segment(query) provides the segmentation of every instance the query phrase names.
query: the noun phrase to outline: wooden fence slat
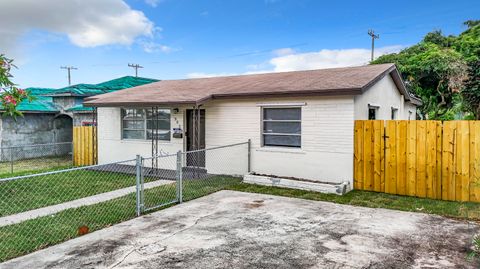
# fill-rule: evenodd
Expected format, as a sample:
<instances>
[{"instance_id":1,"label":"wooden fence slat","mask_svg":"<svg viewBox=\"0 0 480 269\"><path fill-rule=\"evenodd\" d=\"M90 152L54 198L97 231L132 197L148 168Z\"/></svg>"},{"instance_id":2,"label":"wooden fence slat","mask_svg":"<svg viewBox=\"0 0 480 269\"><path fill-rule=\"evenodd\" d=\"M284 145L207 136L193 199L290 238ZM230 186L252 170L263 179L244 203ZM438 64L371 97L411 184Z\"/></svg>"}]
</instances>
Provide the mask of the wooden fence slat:
<instances>
[{"instance_id":1,"label":"wooden fence slat","mask_svg":"<svg viewBox=\"0 0 480 269\"><path fill-rule=\"evenodd\" d=\"M442 136L443 138L442 133L443 130L442 123L438 121L436 121L436 195L435 199L441 199L442 195Z\"/></svg>"},{"instance_id":2,"label":"wooden fence slat","mask_svg":"<svg viewBox=\"0 0 480 269\"><path fill-rule=\"evenodd\" d=\"M426 197L426 121L418 121L417 126L417 153L416 186L416 195L419 197Z\"/></svg>"},{"instance_id":3,"label":"wooden fence slat","mask_svg":"<svg viewBox=\"0 0 480 269\"><path fill-rule=\"evenodd\" d=\"M387 121L386 129L385 133L386 137L385 154L385 161L386 159L385 168L385 192L395 194L397 190L396 181L397 164L396 153L396 121Z\"/></svg>"},{"instance_id":4,"label":"wooden fence slat","mask_svg":"<svg viewBox=\"0 0 480 269\"><path fill-rule=\"evenodd\" d=\"M364 189L367 190L373 190L373 152L372 147L373 141L373 122L371 121L366 121L364 124L364 168L365 166L364 173Z\"/></svg>"},{"instance_id":5,"label":"wooden fence slat","mask_svg":"<svg viewBox=\"0 0 480 269\"><path fill-rule=\"evenodd\" d=\"M374 131L373 132L373 136L374 140L373 143L374 153L373 151L374 159L374 178L373 176L374 182L374 191L378 191L377 192L381 191L382 183L381 177L381 173L382 167L381 169L382 159L382 153L383 149L381 144L381 140L383 140L382 133L383 125L383 121L374 121L373 124Z\"/></svg>"},{"instance_id":6,"label":"wooden fence slat","mask_svg":"<svg viewBox=\"0 0 480 269\"><path fill-rule=\"evenodd\" d=\"M385 122L383 121L381 121L381 138L382 136L381 143L381 153L380 151L381 157L381 171L380 169L381 175L381 191L384 192L385 192L385 149Z\"/></svg>"},{"instance_id":7,"label":"wooden fence slat","mask_svg":"<svg viewBox=\"0 0 480 269\"><path fill-rule=\"evenodd\" d=\"M442 199L455 201L455 194L456 190L455 185L455 172L456 168L455 165L456 157L455 159L456 147L456 122L444 122L444 133L443 142L444 158L442 162L442 173L443 179L442 184L442 188L446 188L446 194L444 197L442 194Z\"/></svg>"},{"instance_id":8,"label":"wooden fence slat","mask_svg":"<svg viewBox=\"0 0 480 269\"><path fill-rule=\"evenodd\" d=\"M470 160L470 201L480 202L480 121L470 121L470 137L471 141L470 146L470 155L471 153Z\"/></svg>"},{"instance_id":9,"label":"wooden fence slat","mask_svg":"<svg viewBox=\"0 0 480 269\"><path fill-rule=\"evenodd\" d=\"M363 121L355 121L354 128L354 142L355 140L354 147L354 189L359 189L359 190L363 189L363 177L364 179L363 170Z\"/></svg>"},{"instance_id":10,"label":"wooden fence slat","mask_svg":"<svg viewBox=\"0 0 480 269\"><path fill-rule=\"evenodd\" d=\"M407 182L406 184L407 178L406 174L407 172L407 121L402 120L398 122L396 130L396 140L397 148L396 146L397 151L396 156L397 154L397 194L403 195L407 194Z\"/></svg>"},{"instance_id":11,"label":"wooden fence slat","mask_svg":"<svg viewBox=\"0 0 480 269\"><path fill-rule=\"evenodd\" d=\"M416 196L416 133L417 121L409 121L407 125L407 175L406 190L406 194L410 196Z\"/></svg>"},{"instance_id":12,"label":"wooden fence slat","mask_svg":"<svg viewBox=\"0 0 480 269\"><path fill-rule=\"evenodd\" d=\"M458 143L460 151L457 158L461 158L461 164L459 173L460 175L460 197L455 200L465 201L469 201L469 193L470 177L469 173L470 165L470 144L469 142L470 138L470 134L469 125L468 121L462 121L458 123L461 130L460 134L459 143Z\"/></svg>"},{"instance_id":13,"label":"wooden fence slat","mask_svg":"<svg viewBox=\"0 0 480 269\"><path fill-rule=\"evenodd\" d=\"M436 160L436 144L437 140L436 133L437 130L435 121L427 121L426 124L426 184L426 197L431 198L436 198L436 173L437 175L436 168L437 163Z\"/></svg>"}]
</instances>

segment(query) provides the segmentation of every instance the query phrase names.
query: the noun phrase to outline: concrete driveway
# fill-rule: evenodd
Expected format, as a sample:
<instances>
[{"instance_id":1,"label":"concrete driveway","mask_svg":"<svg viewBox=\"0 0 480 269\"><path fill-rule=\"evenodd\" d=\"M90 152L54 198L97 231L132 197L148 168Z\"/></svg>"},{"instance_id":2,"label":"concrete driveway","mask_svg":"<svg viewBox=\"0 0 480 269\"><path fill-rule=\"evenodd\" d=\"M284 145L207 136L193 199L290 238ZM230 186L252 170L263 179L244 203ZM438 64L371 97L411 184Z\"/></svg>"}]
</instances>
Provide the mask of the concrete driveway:
<instances>
[{"instance_id":1,"label":"concrete driveway","mask_svg":"<svg viewBox=\"0 0 480 269\"><path fill-rule=\"evenodd\" d=\"M275 196L227 191L222 191L214 194L123 223L8 262L0 265L1 268L478 268L478 264L473 264L466 260L472 235L480 229L474 224L429 215L388 210L357 207Z\"/></svg>"}]
</instances>

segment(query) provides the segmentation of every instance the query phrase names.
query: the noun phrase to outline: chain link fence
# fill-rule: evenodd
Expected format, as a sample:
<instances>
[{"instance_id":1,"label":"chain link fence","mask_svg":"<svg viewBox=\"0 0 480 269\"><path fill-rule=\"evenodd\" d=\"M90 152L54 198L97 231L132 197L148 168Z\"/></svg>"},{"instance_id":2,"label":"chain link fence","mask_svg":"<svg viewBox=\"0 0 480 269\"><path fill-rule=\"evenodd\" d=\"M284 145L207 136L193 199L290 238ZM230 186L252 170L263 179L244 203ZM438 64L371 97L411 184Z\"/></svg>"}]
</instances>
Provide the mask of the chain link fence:
<instances>
[{"instance_id":1,"label":"chain link fence","mask_svg":"<svg viewBox=\"0 0 480 269\"><path fill-rule=\"evenodd\" d=\"M43 171L62 168L67 168L73 166L73 149L72 142L66 142L62 143L37 144L29 145L25 145L6 147L0 147L0 177L11 176L11 174L23 173L24 172Z\"/></svg>"},{"instance_id":2,"label":"chain link fence","mask_svg":"<svg viewBox=\"0 0 480 269\"><path fill-rule=\"evenodd\" d=\"M240 181L242 175L248 172L248 142L196 151L144 158L140 156L134 159L106 164L87 166L0 179L0 262L100 229L133 218L149 211L160 209L173 204L194 199L225 188Z\"/></svg>"}]
</instances>

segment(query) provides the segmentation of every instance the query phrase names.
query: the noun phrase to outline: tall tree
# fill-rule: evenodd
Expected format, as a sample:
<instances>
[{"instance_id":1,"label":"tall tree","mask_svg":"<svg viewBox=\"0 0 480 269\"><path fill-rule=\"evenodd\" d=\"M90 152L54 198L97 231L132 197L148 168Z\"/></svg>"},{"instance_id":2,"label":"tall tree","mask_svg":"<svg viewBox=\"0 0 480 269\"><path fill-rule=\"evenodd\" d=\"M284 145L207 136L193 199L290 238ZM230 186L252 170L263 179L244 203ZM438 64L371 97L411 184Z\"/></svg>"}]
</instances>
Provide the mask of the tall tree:
<instances>
[{"instance_id":1,"label":"tall tree","mask_svg":"<svg viewBox=\"0 0 480 269\"><path fill-rule=\"evenodd\" d=\"M397 54L383 56L373 62L375 64L380 63L395 62L403 76L409 90L421 97L424 104L421 108L421 112L429 118L434 119L442 119L453 106L454 96L460 92L462 84L466 77L467 71L467 67L460 53L448 48L443 48L433 43L423 42L404 50Z\"/></svg>"},{"instance_id":2,"label":"tall tree","mask_svg":"<svg viewBox=\"0 0 480 269\"><path fill-rule=\"evenodd\" d=\"M401 72L409 90L421 97L424 103L420 110L427 118L445 120L463 118L477 108L478 100L474 98L478 93L478 71L478 67L475 63L480 60L480 20L471 20L463 23L469 28L458 36L444 36L440 30L428 33L421 42L397 53L385 55L372 62L372 64L383 63L395 63Z\"/></svg>"},{"instance_id":3,"label":"tall tree","mask_svg":"<svg viewBox=\"0 0 480 269\"><path fill-rule=\"evenodd\" d=\"M473 113L476 119L480 121L480 60L469 65L469 77L465 84L463 91L462 89L462 94L464 98L465 104Z\"/></svg>"}]
</instances>

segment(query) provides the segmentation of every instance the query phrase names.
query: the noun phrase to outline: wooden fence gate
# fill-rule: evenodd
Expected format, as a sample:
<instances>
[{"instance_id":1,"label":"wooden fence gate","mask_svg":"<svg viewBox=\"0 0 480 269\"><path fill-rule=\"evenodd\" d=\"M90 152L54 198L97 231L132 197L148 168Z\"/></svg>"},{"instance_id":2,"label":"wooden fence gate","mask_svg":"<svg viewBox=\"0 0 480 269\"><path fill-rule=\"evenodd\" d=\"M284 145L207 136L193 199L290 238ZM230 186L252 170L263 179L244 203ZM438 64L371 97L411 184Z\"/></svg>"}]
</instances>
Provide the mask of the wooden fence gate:
<instances>
[{"instance_id":1,"label":"wooden fence gate","mask_svg":"<svg viewBox=\"0 0 480 269\"><path fill-rule=\"evenodd\" d=\"M73 157L74 162L74 166L79 166L92 165L97 164L97 145L94 136L94 131L95 126L75 126L73 129L73 143L74 153Z\"/></svg>"},{"instance_id":2,"label":"wooden fence gate","mask_svg":"<svg viewBox=\"0 0 480 269\"><path fill-rule=\"evenodd\" d=\"M407 121L359 120L355 122L354 135L354 188L357 189L436 199L459 201L471 201L480 202L480 121Z\"/></svg>"}]
</instances>

